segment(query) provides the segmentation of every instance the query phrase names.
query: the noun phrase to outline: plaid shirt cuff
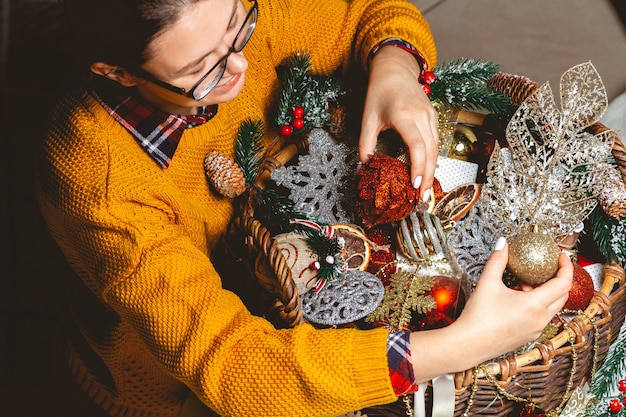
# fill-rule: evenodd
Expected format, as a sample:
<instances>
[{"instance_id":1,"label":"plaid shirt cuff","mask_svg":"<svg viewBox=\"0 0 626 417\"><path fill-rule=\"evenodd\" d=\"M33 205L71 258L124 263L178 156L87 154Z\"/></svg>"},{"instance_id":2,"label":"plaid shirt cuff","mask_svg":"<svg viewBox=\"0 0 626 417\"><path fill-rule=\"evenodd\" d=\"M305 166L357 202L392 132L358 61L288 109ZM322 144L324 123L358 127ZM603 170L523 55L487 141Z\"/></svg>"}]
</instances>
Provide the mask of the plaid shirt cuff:
<instances>
[{"instance_id":1,"label":"plaid shirt cuff","mask_svg":"<svg viewBox=\"0 0 626 417\"><path fill-rule=\"evenodd\" d=\"M374 47L370 54L369 59L370 59L384 46L390 45L398 47L414 55L420 66L422 74L428 70L428 65L426 60L424 56L411 44L398 38L389 38L382 41Z\"/></svg>"},{"instance_id":2,"label":"plaid shirt cuff","mask_svg":"<svg viewBox=\"0 0 626 417\"><path fill-rule=\"evenodd\" d=\"M396 395L400 396L416 392L419 388L415 378L411 357L410 344L409 342L410 332L408 331L389 333L387 347L389 372L392 386Z\"/></svg>"}]
</instances>

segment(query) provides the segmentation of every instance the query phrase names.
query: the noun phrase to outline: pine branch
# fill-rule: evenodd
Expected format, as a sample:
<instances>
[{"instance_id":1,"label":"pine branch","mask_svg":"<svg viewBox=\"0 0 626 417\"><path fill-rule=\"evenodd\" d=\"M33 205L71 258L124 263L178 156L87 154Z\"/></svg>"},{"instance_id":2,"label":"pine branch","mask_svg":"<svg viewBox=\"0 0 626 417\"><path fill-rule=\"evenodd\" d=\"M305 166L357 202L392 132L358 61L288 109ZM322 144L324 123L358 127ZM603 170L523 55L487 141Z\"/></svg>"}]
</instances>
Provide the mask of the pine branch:
<instances>
[{"instance_id":1,"label":"pine branch","mask_svg":"<svg viewBox=\"0 0 626 417\"><path fill-rule=\"evenodd\" d=\"M613 343L609 350L602 366L593 377L589 392L594 395L596 405L586 410L585 416L590 417L604 417L615 416L608 409L608 401L611 397L613 392L618 385L618 381L624 378L626 371L626 323L624 323L621 329L618 337Z\"/></svg>"},{"instance_id":2,"label":"pine branch","mask_svg":"<svg viewBox=\"0 0 626 417\"><path fill-rule=\"evenodd\" d=\"M502 93L496 91L486 83L491 77L500 71L500 66L495 63L472 58L455 58L444 62L433 69L437 79L431 85L431 92L430 99L451 108L478 111L484 110L496 114L506 111L510 100Z\"/></svg>"},{"instance_id":3,"label":"pine branch","mask_svg":"<svg viewBox=\"0 0 626 417\"><path fill-rule=\"evenodd\" d=\"M282 88L276 120L278 127L292 122L292 110L298 106L304 108L305 112L303 119L305 123L303 130L307 131L313 128L328 126L330 122L329 101L336 101L342 93L342 86L340 82L329 76L314 76L311 72L311 60L310 55L303 53L297 53L291 59L281 77Z\"/></svg>"},{"instance_id":4,"label":"pine branch","mask_svg":"<svg viewBox=\"0 0 626 417\"><path fill-rule=\"evenodd\" d=\"M617 262L621 267L626 267L626 241L623 236L626 236L626 217L619 220L613 218L606 214L599 204L591 213L590 217L592 224L592 235L600 252L605 258L607 262Z\"/></svg>"},{"instance_id":5,"label":"pine branch","mask_svg":"<svg viewBox=\"0 0 626 417\"><path fill-rule=\"evenodd\" d=\"M263 146L263 123L260 121L255 121L248 119L241 124L237 134L236 153L236 162L242 169L247 186L253 186L259 167L262 158Z\"/></svg>"}]
</instances>

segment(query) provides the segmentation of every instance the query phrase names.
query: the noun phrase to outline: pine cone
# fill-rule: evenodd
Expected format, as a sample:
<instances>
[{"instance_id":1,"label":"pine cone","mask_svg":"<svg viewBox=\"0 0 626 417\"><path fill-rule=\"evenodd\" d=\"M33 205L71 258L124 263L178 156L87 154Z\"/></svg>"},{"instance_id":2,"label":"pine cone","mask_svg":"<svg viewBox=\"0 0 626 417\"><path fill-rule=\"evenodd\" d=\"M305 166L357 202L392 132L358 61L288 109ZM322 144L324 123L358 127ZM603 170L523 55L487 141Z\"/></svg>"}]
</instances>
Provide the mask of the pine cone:
<instances>
[{"instance_id":1,"label":"pine cone","mask_svg":"<svg viewBox=\"0 0 626 417\"><path fill-rule=\"evenodd\" d=\"M237 165L235 161L218 151L215 150L208 153L205 158L204 163L205 172L209 181L213 185L217 192L226 197L230 198L234 198L242 194L246 189L244 174L241 168Z\"/></svg>"},{"instance_id":2,"label":"pine cone","mask_svg":"<svg viewBox=\"0 0 626 417\"><path fill-rule=\"evenodd\" d=\"M599 203L607 215L617 220L626 217L626 185L623 180L620 172L611 165L609 168L605 170L605 176L601 182L603 186L597 198Z\"/></svg>"},{"instance_id":3,"label":"pine cone","mask_svg":"<svg viewBox=\"0 0 626 417\"><path fill-rule=\"evenodd\" d=\"M340 139L344 138L346 131L346 109L342 106L338 106L333 108L330 114L330 124L329 131L335 138Z\"/></svg>"}]
</instances>

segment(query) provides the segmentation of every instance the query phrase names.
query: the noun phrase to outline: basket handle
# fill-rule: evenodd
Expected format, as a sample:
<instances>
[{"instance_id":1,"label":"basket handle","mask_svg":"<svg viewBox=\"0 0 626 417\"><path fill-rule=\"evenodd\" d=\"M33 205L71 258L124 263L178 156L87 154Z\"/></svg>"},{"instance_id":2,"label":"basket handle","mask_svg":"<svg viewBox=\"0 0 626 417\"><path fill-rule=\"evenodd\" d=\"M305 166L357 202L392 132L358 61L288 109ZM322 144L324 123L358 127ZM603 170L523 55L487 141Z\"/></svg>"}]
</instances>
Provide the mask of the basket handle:
<instances>
[{"instance_id":1,"label":"basket handle","mask_svg":"<svg viewBox=\"0 0 626 417\"><path fill-rule=\"evenodd\" d=\"M253 246L258 252L268 260L273 272L273 276L267 277L256 276L263 288L268 289L276 297L272 310L277 313L281 320L291 328L305 322L301 308L300 297L285 258L269 231L261 222L254 218L254 204L251 200L244 202L240 215L235 221L238 228L246 233L248 244ZM308 147L308 137L299 137L272 154L264 158L257 177L256 183L260 188L264 188L273 170L284 165Z\"/></svg>"}]
</instances>

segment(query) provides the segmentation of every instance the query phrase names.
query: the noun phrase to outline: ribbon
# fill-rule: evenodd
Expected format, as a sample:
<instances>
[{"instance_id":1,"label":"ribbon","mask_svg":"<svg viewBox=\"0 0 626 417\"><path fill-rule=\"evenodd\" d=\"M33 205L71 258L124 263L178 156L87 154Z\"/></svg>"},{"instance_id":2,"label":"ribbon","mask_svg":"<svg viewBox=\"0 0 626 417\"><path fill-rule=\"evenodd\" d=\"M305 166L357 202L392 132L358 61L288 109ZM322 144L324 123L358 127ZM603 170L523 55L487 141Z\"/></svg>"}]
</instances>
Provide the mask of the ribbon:
<instances>
[{"instance_id":1,"label":"ribbon","mask_svg":"<svg viewBox=\"0 0 626 417\"><path fill-rule=\"evenodd\" d=\"M455 406L455 388L453 376L450 374L445 374L435 378L431 381L432 385L433 399L432 417L453 417ZM417 417L426 417L424 392L427 388L427 383L418 384L418 391L414 393L414 415Z\"/></svg>"}]
</instances>

